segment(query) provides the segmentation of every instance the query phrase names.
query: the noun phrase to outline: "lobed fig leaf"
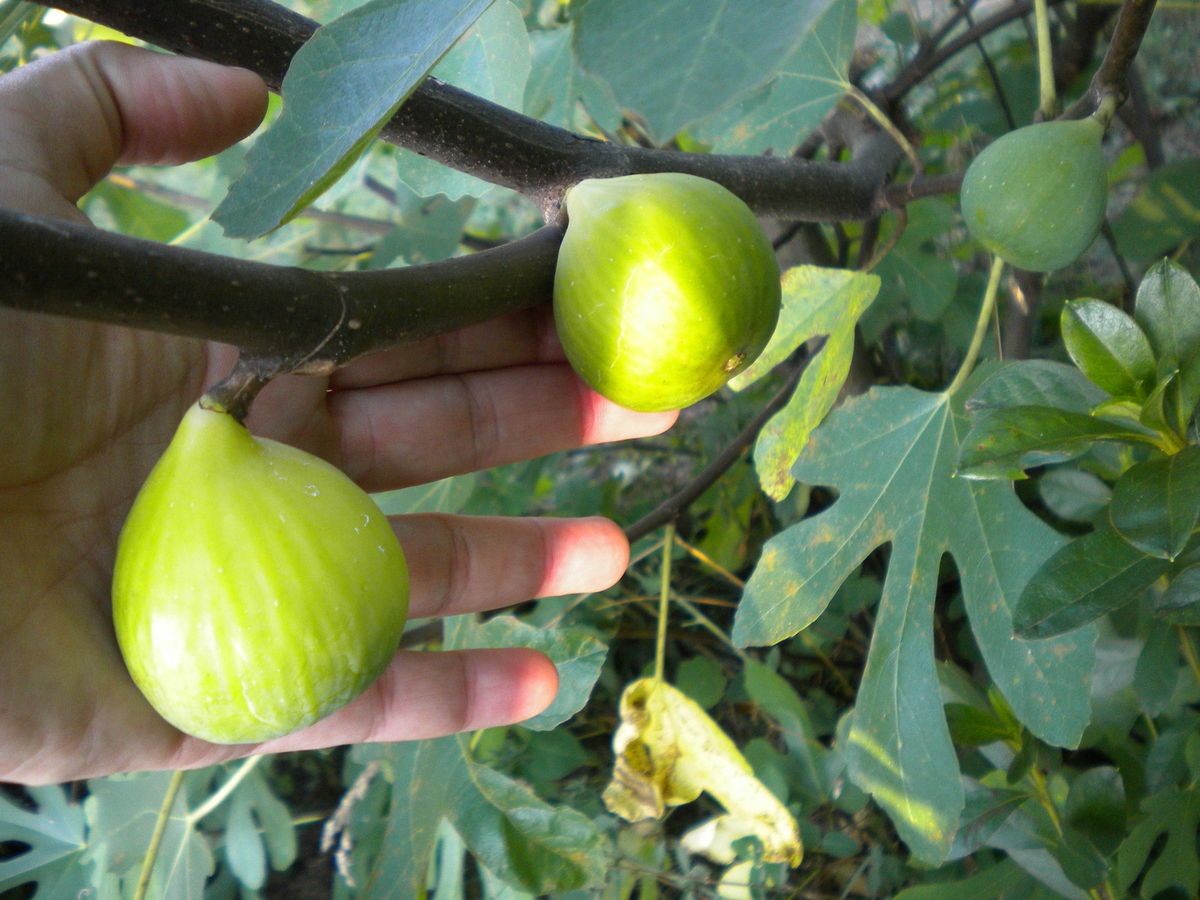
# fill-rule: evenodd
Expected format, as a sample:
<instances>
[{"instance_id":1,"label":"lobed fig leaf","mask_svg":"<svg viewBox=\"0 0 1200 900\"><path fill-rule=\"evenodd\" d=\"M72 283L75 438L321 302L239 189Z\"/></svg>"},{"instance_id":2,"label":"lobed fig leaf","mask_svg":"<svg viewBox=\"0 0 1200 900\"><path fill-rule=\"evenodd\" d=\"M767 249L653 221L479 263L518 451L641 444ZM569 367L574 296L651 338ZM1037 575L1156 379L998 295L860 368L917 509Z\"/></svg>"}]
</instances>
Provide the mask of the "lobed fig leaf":
<instances>
[{"instance_id":1,"label":"lobed fig leaf","mask_svg":"<svg viewBox=\"0 0 1200 900\"><path fill-rule=\"evenodd\" d=\"M1104 127L1097 119L1043 122L1012 131L990 144L968 167L961 189L961 209L968 229L981 244L1010 264L1029 271L1046 272L1071 264L1091 245L1103 222L1107 198L1107 183L1101 145Z\"/></svg>"},{"instance_id":2,"label":"lobed fig leaf","mask_svg":"<svg viewBox=\"0 0 1200 900\"><path fill-rule=\"evenodd\" d=\"M779 271L772 246L751 211L738 197L714 182L686 174L669 173L583 180L566 194L568 226L559 254L554 287L555 323L566 354L577 373L596 391L622 406L641 411L660 411L685 407L713 393L757 358L769 340L778 319L781 293Z\"/></svg>"},{"instance_id":3,"label":"lobed fig leaf","mask_svg":"<svg viewBox=\"0 0 1200 900\"><path fill-rule=\"evenodd\" d=\"M133 681L163 718L184 732L217 743L260 742L305 727L356 697L385 669L397 649L407 616L408 574L404 554L385 516L365 493L333 466L296 448L253 436L230 415L196 405L185 415L174 438L139 493L120 535L113 584L113 617L119 644Z\"/></svg>"}]
</instances>

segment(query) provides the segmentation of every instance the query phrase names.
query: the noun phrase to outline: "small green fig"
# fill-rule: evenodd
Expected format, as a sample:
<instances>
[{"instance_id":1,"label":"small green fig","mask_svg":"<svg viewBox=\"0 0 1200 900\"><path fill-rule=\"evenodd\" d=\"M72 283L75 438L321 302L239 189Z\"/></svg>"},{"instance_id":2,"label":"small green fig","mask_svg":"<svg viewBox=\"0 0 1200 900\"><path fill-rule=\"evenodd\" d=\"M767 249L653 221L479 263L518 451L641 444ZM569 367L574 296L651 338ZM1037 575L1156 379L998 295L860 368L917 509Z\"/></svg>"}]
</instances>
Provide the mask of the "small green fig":
<instances>
[{"instance_id":1,"label":"small green fig","mask_svg":"<svg viewBox=\"0 0 1200 900\"><path fill-rule=\"evenodd\" d=\"M408 613L408 572L403 552L385 516L367 495L335 467L303 451L251 435L233 416L196 405L186 413L173 439L136 498L120 536L113 583L113 617L119 645L134 682L162 717L184 732L217 743L260 742L305 727L356 697L385 669L397 649Z\"/></svg>"},{"instance_id":2,"label":"small green fig","mask_svg":"<svg viewBox=\"0 0 1200 900\"><path fill-rule=\"evenodd\" d=\"M1104 126L1094 118L1079 120L1042 122L1009 132L982 151L968 167L961 189L961 208L968 230L986 247L1014 267L1044 273L1070 264L1089 247L1102 225L1107 199L1107 183L1101 147Z\"/></svg>"},{"instance_id":3,"label":"small green fig","mask_svg":"<svg viewBox=\"0 0 1200 900\"><path fill-rule=\"evenodd\" d=\"M566 193L568 227L559 253L554 286L555 324L566 354L575 371L598 393L625 407L643 412L683 408L713 393L758 356L774 331L780 308L780 277L772 246L746 203L720 185L691 175L670 173L583 180Z\"/></svg>"}]
</instances>

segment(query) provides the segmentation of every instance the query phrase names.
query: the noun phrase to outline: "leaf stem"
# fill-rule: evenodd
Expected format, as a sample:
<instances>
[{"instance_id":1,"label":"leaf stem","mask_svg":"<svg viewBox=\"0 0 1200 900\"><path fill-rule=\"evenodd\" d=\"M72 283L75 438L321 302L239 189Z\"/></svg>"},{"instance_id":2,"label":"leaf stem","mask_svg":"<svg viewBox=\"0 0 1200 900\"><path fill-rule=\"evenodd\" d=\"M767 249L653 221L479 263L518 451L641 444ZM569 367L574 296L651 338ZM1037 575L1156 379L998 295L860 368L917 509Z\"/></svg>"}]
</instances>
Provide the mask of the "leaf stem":
<instances>
[{"instance_id":1,"label":"leaf stem","mask_svg":"<svg viewBox=\"0 0 1200 900\"><path fill-rule=\"evenodd\" d=\"M962 363L952 382L944 392L948 395L952 395L960 389L969 376L979 356L987 331L992 319L992 311L995 305L1000 279L1004 264L1000 256L994 256L985 292L972 339Z\"/></svg>"},{"instance_id":2,"label":"leaf stem","mask_svg":"<svg viewBox=\"0 0 1200 900\"><path fill-rule=\"evenodd\" d=\"M171 809L183 780L184 770L175 770L168 783L151 838L144 857L142 867L132 900L144 900L149 886L150 879L159 850Z\"/></svg>"},{"instance_id":3,"label":"leaf stem","mask_svg":"<svg viewBox=\"0 0 1200 900\"><path fill-rule=\"evenodd\" d=\"M1054 81L1053 56L1047 0L1035 0L1034 5L1037 41L1039 76L1039 111L1043 120L1053 119L1056 113L1057 101Z\"/></svg>"},{"instance_id":4,"label":"leaf stem","mask_svg":"<svg viewBox=\"0 0 1200 900\"><path fill-rule=\"evenodd\" d=\"M655 679L660 682L664 680L665 653L670 597L671 556L674 545L675 526L673 521L666 526L663 548L663 555L655 659Z\"/></svg>"},{"instance_id":5,"label":"leaf stem","mask_svg":"<svg viewBox=\"0 0 1200 900\"><path fill-rule=\"evenodd\" d=\"M197 823L214 810L229 797L236 788L265 757L261 755L247 757L238 769L203 803L189 813L187 817L189 824L193 825Z\"/></svg>"}]
</instances>

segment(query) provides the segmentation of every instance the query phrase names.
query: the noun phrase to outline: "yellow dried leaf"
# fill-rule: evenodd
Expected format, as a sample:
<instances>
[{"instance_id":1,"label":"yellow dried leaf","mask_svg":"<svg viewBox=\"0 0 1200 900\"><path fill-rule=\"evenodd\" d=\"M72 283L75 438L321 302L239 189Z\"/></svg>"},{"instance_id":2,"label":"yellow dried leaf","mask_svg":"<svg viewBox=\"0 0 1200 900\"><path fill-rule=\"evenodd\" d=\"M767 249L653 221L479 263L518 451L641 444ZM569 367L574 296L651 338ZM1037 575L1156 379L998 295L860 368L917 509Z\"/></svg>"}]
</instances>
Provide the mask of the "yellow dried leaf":
<instances>
[{"instance_id":1,"label":"yellow dried leaf","mask_svg":"<svg viewBox=\"0 0 1200 900\"><path fill-rule=\"evenodd\" d=\"M690 803L706 790L730 813L696 829L698 839L692 841L693 849L721 862L732 861L731 840L753 834L762 841L765 861L799 864L803 853L797 823L780 801L759 781L737 747L697 703L667 683L646 677L627 685L620 702L621 723L613 739L617 756L613 779L602 796L609 810L629 821L661 817L667 807Z\"/></svg>"}]
</instances>

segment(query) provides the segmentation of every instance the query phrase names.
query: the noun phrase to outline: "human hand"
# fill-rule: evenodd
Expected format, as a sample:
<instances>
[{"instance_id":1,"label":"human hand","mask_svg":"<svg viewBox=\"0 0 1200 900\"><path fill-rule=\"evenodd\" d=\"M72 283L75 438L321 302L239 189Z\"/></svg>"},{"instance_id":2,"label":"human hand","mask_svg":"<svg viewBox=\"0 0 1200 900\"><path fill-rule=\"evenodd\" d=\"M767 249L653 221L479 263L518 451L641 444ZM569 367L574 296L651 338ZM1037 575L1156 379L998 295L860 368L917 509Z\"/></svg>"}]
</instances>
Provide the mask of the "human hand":
<instances>
[{"instance_id":1,"label":"human hand","mask_svg":"<svg viewBox=\"0 0 1200 900\"><path fill-rule=\"evenodd\" d=\"M0 779L39 784L122 771L198 767L254 753L314 748L354 742L417 739L520 721L548 706L558 683L552 662L524 648L432 653L400 652L384 675L355 702L305 730L259 745L220 746L187 737L159 718L133 685L121 660L110 618L110 585L117 537L131 502L189 404L231 368L234 351L216 344L0 309L0 407L6 419L0 450L0 762ZM573 446L658 433L673 424L675 414L638 414L616 407L586 388L565 363L547 310L540 308L362 359L328 377L286 377L271 383L257 399L248 423L252 431L305 448L336 463L367 490L386 490L545 454ZM178 163L212 154L253 130L265 111L266 89L254 74L110 43L80 45L0 78L0 206L81 221L75 202L116 163ZM620 578L628 559L628 544L615 524L601 519L556 520L417 515L392 520L410 565L412 617L452 615L491 609L534 597L604 589Z\"/></svg>"}]
</instances>

